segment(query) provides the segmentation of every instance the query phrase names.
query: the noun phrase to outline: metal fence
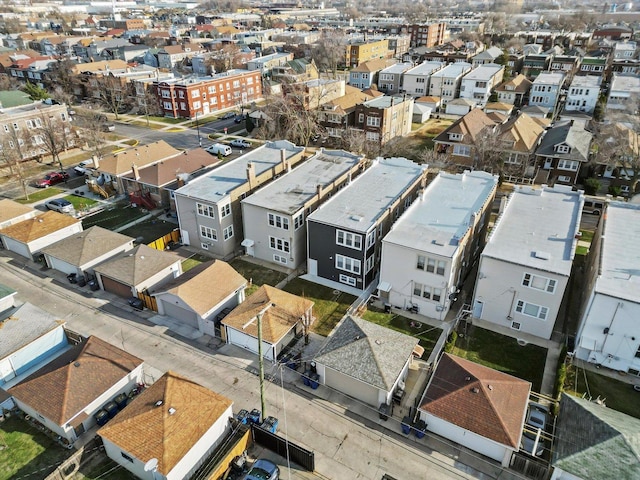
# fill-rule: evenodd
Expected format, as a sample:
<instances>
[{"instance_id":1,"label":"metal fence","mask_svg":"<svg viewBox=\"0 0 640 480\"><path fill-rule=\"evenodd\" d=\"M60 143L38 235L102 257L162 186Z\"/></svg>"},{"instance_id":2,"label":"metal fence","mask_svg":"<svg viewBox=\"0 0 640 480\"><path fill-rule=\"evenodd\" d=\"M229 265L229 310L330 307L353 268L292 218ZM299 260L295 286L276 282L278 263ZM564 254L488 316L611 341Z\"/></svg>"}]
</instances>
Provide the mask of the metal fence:
<instances>
[{"instance_id":1,"label":"metal fence","mask_svg":"<svg viewBox=\"0 0 640 480\"><path fill-rule=\"evenodd\" d=\"M254 442L273 451L284 458L288 458L293 462L299 465L308 471L314 472L315 468L315 463L314 452L305 449L289 441L254 424L251 426Z\"/></svg>"}]
</instances>

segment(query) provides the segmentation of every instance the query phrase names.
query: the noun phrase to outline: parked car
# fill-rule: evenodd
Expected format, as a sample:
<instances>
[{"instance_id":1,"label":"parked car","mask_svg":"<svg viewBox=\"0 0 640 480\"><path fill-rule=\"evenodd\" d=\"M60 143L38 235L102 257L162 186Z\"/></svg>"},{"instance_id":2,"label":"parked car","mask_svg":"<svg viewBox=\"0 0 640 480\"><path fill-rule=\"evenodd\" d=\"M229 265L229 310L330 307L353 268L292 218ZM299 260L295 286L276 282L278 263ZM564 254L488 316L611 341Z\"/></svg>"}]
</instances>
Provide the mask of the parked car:
<instances>
[{"instance_id":1,"label":"parked car","mask_svg":"<svg viewBox=\"0 0 640 480\"><path fill-rule=\"evenodd\" d=\"M106 124L104 125L103 126L103 130L106 132L110 132L115 131L115 124Z\"/></svg>"},{"instance_id":2,"label":"parked car","mask_svg":"<svg viewBox=\"0 0 640 480\"><path fill-rule=\"evenodd\" d=\"M47 200L44 204L48 209L62 213L73 213L75 209L72 203L65 199L61 198L57 198L55 199Z\"/></svg>"},{"instance_id":3,"label":"parked car","mask_svg":"<svg viewBox=\"0 0 640 480\"><path fill-rule=\"evenodd\" d=\"M39 188L46 188L53 185L60 183L69 179L69 174L65 172L50 172L41 179L36 182L35 186Z\"/></svg>"},{"instance_id":4,"label":"parked car","mask_svg":"<svg viewBox=\"0 0 640 480\"><path fill-rule=\"evenodd\" d=\"M278 480L280 471L279 472L279 467L272 462L268 460L264 459L257 459L250 470L244 478L244 480Z\"/></svg>"},{"instance_id":5,"label":"parked car","mask_svg":"<svg viewBox=\"0 0 640 480\"><path fill-rule=\"evenodd\" d=\"M583 207L583 212L592 214L596 215L600 215L604 210L605 204L604 200L595 198L587 197L584 202Z\"/></svg>"},{"instance_id":6,"label":"parked car","mask_svg":"<svg viewBox=\"0 0 640 480\"><path fill-rule=\"evenodd\" d=\"M91 171L94 165L93 160L89 159L90 160L85 160L81 162L76 166L74 168L74 172L78 175L85 175Z\"/></svg>"},{"instance_id":7,"label":"parked car","mask_svg":"<svg viewBox=\"0 0 640 480\"><path fill-rule=\"evenodd\" d=\"M235 139L230 142L231 146L242 149L251 147L251 143L243 139Z\"/></svg>"},{"instance_id":8,"label":"parked car","mask_svg":"<svg viewBox=\"0 0 640 480\"><path fill-rule=\"evenodd\" d=\"M232 150L230 146L218 143L215 143L204 150L213 155L218 155L227 156L232 154Z\"/></svg>"},{"instance_id":9,"label":"parked car","mask_svg":"<svg viewBox=\"0 0 640 480\"><path fill-rule=\"evenodd\" d=\"M236 115L236 113L232 112L227 112L220 118L223 119L227 119L234 118Z\"/></svg>"},{"instance_id":10,"label":"parked car","mask_svg":"<svg viewBox=\"0 0 640 480\"><path fill-rule=\"evenodd\" d=\"M546 406L536 403L530 402L529 405L525 423L535 429L539 428L544 431L547 426L549 415L549 410Z\"/></svg>"},{"instance_id":11,"label":"parked car","mask_svg":"<svg viewBox=\"0 0 640 480\"><path fill-rule=\"evenodd\" d=\"M240 123L244 122L246 118L246 115L236 115L234 119L234 122L239 124Z\"/></svg>"},{"instance_id":12,"label":"parked car","mask_svg":"<svg viewBox=\"0 0 640 480\"><path fill-rule=\"evenodd\" d=\"M547 448L546 441L537 434L543 435L547 427L549 418L549 409L545 406L534 402L530 402L528 408L525 423L525 428L521 442L521 450L533 456L541 456ZM538 437L538 443L536 447L536 437Z\"/></svg>"}]
</instances>

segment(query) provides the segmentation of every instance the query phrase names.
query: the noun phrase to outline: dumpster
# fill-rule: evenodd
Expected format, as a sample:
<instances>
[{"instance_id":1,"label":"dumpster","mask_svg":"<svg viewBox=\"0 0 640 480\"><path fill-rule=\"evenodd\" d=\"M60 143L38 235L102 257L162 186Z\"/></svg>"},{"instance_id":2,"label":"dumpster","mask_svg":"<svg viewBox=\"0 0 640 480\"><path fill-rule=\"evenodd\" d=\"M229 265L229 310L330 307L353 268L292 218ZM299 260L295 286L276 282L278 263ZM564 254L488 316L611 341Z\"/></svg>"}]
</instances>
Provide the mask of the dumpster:
<instances>
[{"instance_id":1,"label":"dumpster","mask_svg":"<svg viewBox=\"0 0 640 480\"><path fill-rule=\"evenodd\" d=\"M310 375L309 383L310 385L309 386L314 390L318 388L319 384L319 375L316 373L312 372Z\"/></svg>"},{"instance_id":2,"label":"dumpster","mask_svg":"<svg viewBox=\"0 0 640 480\"><path fill-rule=\"evenodd\" d=\"M261 426L266 430L271 432L272 433L276 433L278 424L279 423L277 418L271 416L267 416L264 420Z\"/></svg>"},{"instance_id":3,"label":"dumpster","mask_svg":"<svg viewBox=\"0 0 640 480\"><path fill-rule=\"evenodd\" d=\"M113 418L119 411L119 409L115 401L111 401L104 405L103 409L108 413L109 417L109 418Z\"/></svg>"},{"instance_id":4,"label":"dumpster","mask_svg":"<svg viewBox=\"0 0 640 480\"><path fill-rule=\"evenodd\" d=\"M106 410L102 409L100 410L94 414L94 417L98 426L103 426L108 422L110 418L108 413Z\"/></svg>"},{"instance_id":5,"label":"dumpster","mask_svg":"<svg viewBox=\"0 0 640 480\"><path fill-rule=\"evenodd\" d=\"M243 424L247 424L248 420L249 412L245 409L241 409L236 415L236 419L241 423Z\"/></svg>"},{"instance_id":6,"label":"dumpster","mask_svg":"<svg viewBox=\"0 0 640 480\"><path fill-rule=\"evenodd\" d=\"M423 420L416 421L413 427L416 438L422 438L425 436L427 425Z\"/></svg>"},{"instance_id":7,"label":"dumpster","mask_svg":"<svg viewBox=\"0 0 640 480\"><path fill-rule=\"evenodd\" d=\"M257 409L253 409L249 414L248 419L249 422L257 424L260 424L261 416L261 411Z\"/></svg>"},{"instance_id":8,"label":"dumpster","mask_svg":"<svg viewBox=\"0 0 640 480\"><path fill-rule=\"evenodd\" d=\"M412 425L411 417L407 416L403 417L401 425L402 431L403 434L407 435L410 433L411 429L411 423Z\"/></svg>"}]
</instances>

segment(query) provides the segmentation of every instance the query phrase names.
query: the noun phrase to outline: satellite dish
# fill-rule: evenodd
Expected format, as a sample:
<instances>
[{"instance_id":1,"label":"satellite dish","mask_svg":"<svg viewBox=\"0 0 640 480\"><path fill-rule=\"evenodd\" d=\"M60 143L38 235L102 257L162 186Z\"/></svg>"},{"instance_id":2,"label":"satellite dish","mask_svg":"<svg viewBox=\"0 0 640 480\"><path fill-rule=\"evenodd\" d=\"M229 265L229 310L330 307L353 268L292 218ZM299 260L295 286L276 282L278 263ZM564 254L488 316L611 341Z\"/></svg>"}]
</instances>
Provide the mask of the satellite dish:
<instances>
[{"instance_id":1,"label":"satellite dish","mask_svg":"<svg viewBox=\"0 0 640 480\"><path fill-rule=\"evenodd\" d=\"M144 466L144 471L154 471L157 469L158 463L158 459L156 458L151 458Z\"/></svg>"}]
</instances>

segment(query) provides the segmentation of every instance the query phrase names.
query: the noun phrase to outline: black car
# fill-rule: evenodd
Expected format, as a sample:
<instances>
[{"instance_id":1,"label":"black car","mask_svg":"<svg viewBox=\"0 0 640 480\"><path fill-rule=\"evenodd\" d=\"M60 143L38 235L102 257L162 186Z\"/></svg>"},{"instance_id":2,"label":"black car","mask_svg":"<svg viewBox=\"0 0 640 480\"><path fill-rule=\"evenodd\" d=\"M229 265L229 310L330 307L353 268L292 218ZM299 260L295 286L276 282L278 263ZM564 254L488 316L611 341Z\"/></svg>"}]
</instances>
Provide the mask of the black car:
<instances>
[{"instance_id":1,"label":"black car","mask_svg":"<svg viewBox=\"0 0 640 480\"><path fill-rule=\"evenodd\" d=\"M238 115L234 118L234 122L237 123L241 123L246 120L246 115Z\"/></svg>"},{"instance_id":2,"label":"black car","mask_svg":"<svg viewBox=\"0 0 640 480\"><path fill-rule=\"evenodd\" d=\"M227 119L234 118L236 115L236 113L232 112L227 112L220 118L223 119Z\"/></svg>"}]
</instances>

